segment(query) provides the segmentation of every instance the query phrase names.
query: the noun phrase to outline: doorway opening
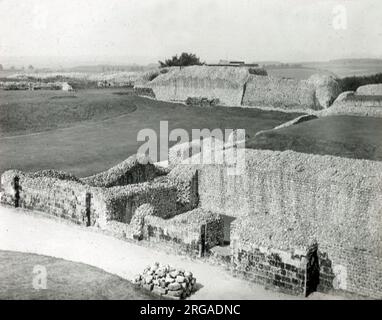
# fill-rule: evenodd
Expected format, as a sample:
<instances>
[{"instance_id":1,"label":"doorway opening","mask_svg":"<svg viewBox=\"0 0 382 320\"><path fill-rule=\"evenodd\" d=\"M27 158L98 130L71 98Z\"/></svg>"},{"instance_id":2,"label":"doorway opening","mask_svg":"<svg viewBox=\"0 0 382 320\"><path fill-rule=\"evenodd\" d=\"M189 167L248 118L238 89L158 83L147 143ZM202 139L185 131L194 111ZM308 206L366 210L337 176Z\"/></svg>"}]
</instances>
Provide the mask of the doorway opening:
<instances>
[{"instance_id":1,"label":"doorway opening","mask_svg":"<svg viewBox=\"0 0 382 320\"><path fill-rule=\"evenodd\" d=\"M230 238L231 224L236 218L232 216L226 215L221 215L224 225L224 240L223 245L225 246L229 246L230 244Z\"/></svg>"},{"instance_id":2,"label":"doorway opening","mask_svg":"<svg viewBox=\"0 0 382 320\"><path fill-rule=\"evenodd\" d=\"M307 253L306 279L305 297L312 293L316 291L319 283L319 279L320 271L318 255L317 250L318 252L318 245L314 243L309 249Z\"/></svg>"}]
</instances>

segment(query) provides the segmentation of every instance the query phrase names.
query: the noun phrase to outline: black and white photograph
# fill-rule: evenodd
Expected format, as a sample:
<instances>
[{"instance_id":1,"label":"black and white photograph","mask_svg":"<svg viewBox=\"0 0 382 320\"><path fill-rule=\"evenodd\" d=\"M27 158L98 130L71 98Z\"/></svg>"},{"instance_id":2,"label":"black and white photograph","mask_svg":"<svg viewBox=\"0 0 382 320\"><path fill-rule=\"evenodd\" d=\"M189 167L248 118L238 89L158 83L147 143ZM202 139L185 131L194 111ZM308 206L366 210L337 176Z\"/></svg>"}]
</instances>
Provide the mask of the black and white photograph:
<instances>
[{"instance_id":1,"label":"black and white photograph","mask_svg":"<svg viewBox=\"0 0 382 320\"><path fill-rule=\"evenodd\" d=\"M247 300L286 300L290 303L308 304L318 300L382 300L382 1L376 0L0 0L0 301L49 300L139 300L140 305L128 309L138 318L224 315L239 318Z\"/></svg>"}]
</instances>

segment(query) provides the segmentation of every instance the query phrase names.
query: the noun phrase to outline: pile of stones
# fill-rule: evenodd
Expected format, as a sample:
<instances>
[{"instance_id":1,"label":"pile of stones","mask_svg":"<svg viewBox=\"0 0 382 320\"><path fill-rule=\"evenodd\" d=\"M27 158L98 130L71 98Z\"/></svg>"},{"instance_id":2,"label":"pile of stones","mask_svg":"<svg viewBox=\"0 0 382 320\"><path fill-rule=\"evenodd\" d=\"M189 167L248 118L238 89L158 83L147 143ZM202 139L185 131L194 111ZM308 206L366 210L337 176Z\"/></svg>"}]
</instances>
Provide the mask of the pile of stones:
<instances>
[{"instance_id":1,"label":"pile of stones","mask_svg":"<svg viewBox=\"0 0 382 320\"><path fill-rule=\"evenodd\" d=\"M142 274L137 275L133 280L133 283L137 286L145 289L155 294L169 298L176 299L184 299L190 296L196 289L196 278L194 278L192 272L186 271L182 269L177 269L169 265L161 265L157 262L152 265L146 267Z\"/></svg>"},{"instance_id":2,"label":"pile of stones","mask_svg":"<svg viewBox=\"0 0 382 320\"><path fill-rule=\"evenodd\" d=\"M188 97L186 100L186 105L193 106L199 106L204 107L217 106L219 103L220 102L218 98L209 99L205 97Z\"/></svg>"}]
</instances>

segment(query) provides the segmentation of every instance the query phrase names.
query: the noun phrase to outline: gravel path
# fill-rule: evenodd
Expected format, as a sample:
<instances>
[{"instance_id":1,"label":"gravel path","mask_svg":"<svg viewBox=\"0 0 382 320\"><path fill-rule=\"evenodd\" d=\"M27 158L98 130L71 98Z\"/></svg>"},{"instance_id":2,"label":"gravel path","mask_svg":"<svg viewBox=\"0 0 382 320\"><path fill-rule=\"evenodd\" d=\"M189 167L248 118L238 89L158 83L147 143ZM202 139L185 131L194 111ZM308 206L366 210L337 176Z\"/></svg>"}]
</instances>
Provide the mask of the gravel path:
<instances>
[{"instance_id":1,"label":"gravel path","mask_svg":"<svg viewBox=\"0 0 382 320\"><path fill-rule=\"evenodd\" d=\"M0 206L0 250L8 250L41 254L61 258L72 261L79 262L98 267L108 272L129 280L136 274L142 272L145 266L156 261L191 270L201 285L201 289L194 294L190 299L295 299L302 298L287 295L267 290L260 286L233 277L219 267L211 266L201 262L170 254L117 239L101 233L92 231L83 227L61 222L38 215L34 215L31 211ZM310 299L335 298L316 294Z\"/></svg>"}]
</instances>

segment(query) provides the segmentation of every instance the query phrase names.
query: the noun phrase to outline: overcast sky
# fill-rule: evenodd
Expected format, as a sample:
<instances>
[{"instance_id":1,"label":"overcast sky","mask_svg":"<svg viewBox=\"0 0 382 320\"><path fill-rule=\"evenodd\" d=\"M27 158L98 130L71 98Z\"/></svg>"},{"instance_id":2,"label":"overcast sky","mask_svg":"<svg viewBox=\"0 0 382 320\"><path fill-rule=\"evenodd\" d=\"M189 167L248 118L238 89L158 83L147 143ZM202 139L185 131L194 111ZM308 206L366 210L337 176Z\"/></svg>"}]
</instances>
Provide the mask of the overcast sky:
<instances>
[{"instance_id":1,"label":"overcast sky","mask_svg":"<svg viewBox=\"0 0 382 320\"><path fill-rule=\"evenodd\" d=\"M382 58L382 1L378 0L0 0L0 60L7 61L11 56L43 57L42 61L50 62L46 57L54 57L55 62L76 61L106 61L124 63L149 63L185 51L194 52L206 61L211 62L221 59L240 59L249 62L269 60L289 61L318 60L353 57L372 57Z\"/></svg>"}]
</instances>

